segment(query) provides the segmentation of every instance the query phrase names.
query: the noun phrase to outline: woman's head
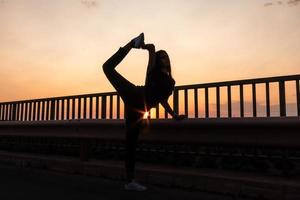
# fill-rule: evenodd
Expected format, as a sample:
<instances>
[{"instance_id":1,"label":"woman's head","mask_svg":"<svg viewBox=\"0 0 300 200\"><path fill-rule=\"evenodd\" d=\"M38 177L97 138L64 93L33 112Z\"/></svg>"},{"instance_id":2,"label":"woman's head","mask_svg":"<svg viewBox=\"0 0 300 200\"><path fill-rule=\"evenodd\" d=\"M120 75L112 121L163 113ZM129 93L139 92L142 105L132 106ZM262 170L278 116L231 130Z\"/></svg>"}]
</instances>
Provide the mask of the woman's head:
<instances>
[{"instance_id":1,"label":"woman's head","mask_svg":"<svg viewBox=\"0 0 300 200\"><path fill-rule=\"evenodd\" d=\"M164 50L160 50L156 52L156 66L157 70L161 71L162 72L168 73L171 77L172 76L171 73L171 66L169 57L166 51Z\"/></svg>"}]
</instances>

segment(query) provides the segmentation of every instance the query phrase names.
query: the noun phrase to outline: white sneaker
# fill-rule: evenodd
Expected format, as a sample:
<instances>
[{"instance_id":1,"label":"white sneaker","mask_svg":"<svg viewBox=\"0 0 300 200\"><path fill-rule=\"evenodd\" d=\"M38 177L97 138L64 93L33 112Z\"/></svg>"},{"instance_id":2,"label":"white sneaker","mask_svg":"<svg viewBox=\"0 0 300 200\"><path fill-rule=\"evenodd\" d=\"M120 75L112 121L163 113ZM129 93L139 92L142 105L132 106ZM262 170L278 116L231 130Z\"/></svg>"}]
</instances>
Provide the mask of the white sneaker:
<instances>
[{"instance_id":1,"label":"white sneaker","mask_svg":"<svg viewBox=\"0 0 300 200\"><path fill-rule=\"evenodd\" d=\"M135 181L133 181L129 183L124 185L125 190L139 191L143 191L147 190L147 187L144 186Z\"/></svg>"},{"instance_id":2,"label":"white sneaker","mask_svg":"<svg viewBox=\"0 0 300 200\"><path fill-rule=\"evenodd\" d=\"M141 33L139 36L133 39L134 45L133 43L133 48L141 48L141 46L144 42L144 33Z\"/></svg>"}]
</instances>

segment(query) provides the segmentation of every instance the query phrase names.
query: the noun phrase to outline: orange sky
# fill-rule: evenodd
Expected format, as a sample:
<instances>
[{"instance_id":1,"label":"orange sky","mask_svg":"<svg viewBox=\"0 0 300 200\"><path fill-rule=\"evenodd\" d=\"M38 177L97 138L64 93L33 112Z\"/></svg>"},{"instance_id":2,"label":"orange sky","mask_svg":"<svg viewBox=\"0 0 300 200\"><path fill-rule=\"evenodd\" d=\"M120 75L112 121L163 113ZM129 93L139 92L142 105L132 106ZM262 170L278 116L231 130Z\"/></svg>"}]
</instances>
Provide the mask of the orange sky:
<instances>
[{"instance_id":1,"label":"orange sky","mask_svg":"<svg viewBox=\"0 0 300 200\"><path fill-rule=\"evenodd\" d=\"M82 0L55 0L51 1L41 0L0 0L0 78L0 102L25 99L100 92L113 91L112 87L103 74L101 64L121 46L141 32L145 32L145 41L154 43L158 49L166 49L170 56L177 85L181 85L239 79L298 74L300 67L300 4L288 5L287 1L283 1L279 6L278 1L248 0L212 0L208 1L200 0L167 0L163 1L155 0L150 1L132 0L123 1L111 0L94 1ZM117 70L134 83L140 85L144 83L147 61L147 52L143 50L133 50Z\"/></svg>"}]
</instances>

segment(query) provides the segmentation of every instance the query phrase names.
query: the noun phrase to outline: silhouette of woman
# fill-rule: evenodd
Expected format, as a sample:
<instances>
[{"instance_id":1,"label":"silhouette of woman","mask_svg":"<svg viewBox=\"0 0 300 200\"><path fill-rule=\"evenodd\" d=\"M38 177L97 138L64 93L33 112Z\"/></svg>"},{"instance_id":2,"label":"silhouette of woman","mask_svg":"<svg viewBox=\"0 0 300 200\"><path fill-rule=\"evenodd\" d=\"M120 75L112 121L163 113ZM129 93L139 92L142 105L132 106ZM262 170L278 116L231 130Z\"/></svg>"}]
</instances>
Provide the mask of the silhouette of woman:
<instances>
[{"instance_id":1,"label":"silhouette of woman","mask_svg":"<svg viewBox=\"0 0 300 200\"><path fill-rule=\"evenodd\" d=\"M174 119L179 120L184 118L184 115L178 115L173 111L168 103L168 99L174 89L175 82L171 74L171 67L169 57L166 51L162 50L155 52L155 46L152 44L144 44L144 35L142 32L138 37L134 38L123 47L122 47L103 64L103 71L108 79L122 99L125 105L125 111L126 141L126 150L125 163L127 182L124 189L129 190L143 191L147 188L134 180L135 160L135 155L138 138L144 113L148 111L160 103L165 109ZM149 51L149 58L145 86L136 86L126 79L115 70L116 66L122 61L132 48L141 48Z\"/></svg>"}]
</instances>

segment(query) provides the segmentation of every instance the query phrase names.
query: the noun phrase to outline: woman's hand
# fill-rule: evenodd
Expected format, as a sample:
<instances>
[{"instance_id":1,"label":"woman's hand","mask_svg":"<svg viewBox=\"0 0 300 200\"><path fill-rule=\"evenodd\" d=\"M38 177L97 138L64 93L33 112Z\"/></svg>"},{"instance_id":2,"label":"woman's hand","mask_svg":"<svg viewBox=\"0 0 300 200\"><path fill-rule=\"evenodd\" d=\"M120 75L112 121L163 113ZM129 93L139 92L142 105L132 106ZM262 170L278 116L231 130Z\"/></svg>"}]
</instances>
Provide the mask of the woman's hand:
<instances>
[{"instance_id":1,"label":"woman's hand","mask_svg":"<svg viewBox=\"0 0 300 200\"><path fill-rule=\"evenodd\" d=\"M174 119L178 121L181 120L185 119L186 117L186 115L181 115L175 114L173 117Z\"/></svg>"},{"instance_id":2,"label":"woman's hand","mask_svg":"<svg viewBox=\"0 0 300 200\"><path fill-rule=\"evenodd\" d=\"M185 115L179 115L173 111L169 104L168 103L167 99L165 99L160 102L161 104L164 108L173 118L173 119L178 120L182 120L188 117Z\"/></svg>"},{"instance_id":3,"label":"woman's hand","mask_svg":"<svg viewBox=\"0 0 300 200\"><path fill-rule=\"evenodd\" d=\"M143 49L148 49L146 50L154 49L155 49L155 48L154 44L142 44L141 47Z\"/></svg>"}]
</instances>

